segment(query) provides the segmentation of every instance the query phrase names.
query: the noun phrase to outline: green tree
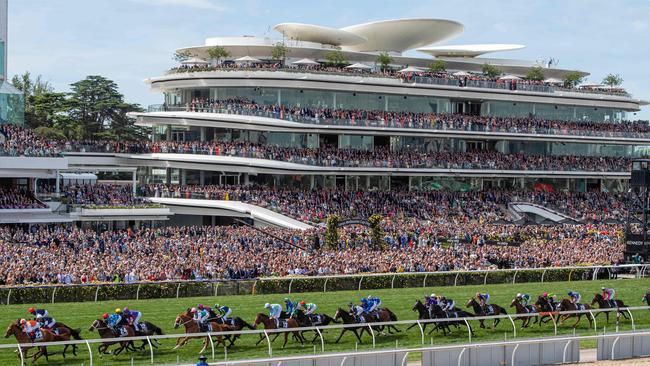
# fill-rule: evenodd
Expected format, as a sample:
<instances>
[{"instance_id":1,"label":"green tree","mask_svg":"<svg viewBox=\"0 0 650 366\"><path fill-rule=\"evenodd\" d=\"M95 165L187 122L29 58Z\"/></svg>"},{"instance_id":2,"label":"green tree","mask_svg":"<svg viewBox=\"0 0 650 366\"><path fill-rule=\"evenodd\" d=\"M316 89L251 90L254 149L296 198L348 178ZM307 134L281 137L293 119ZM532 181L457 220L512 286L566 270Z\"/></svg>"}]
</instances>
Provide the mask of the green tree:
<instances>
[{"instance_id":1,"label":"green tree","mask_svg":"<svg viewBox=\"0 0 650 366\"><path fill-rule=\"evenodd\" d=\"M545 74L544 76L543 70L541 66L532 66L528 71L524 79L536 81L541 81L545 79Z\"/></svg>"},{"instance_id":2,"label":"green tree","mask_svg":"<svg viewBox=\"0 0 650 366\"><path fill-rule=\"evenodd\" d=\"M377 56L376 61L380 66L381 71L386 71L388 68L390 63L393 62L393 58L387 53L386 52L382 52Z\"/></svg>"},{"instance_id":3,"label":"green tree","mask_svg":"<svg viewBox=\"0 0 650 366\"><path fill-rule=\"evenodd\" d=\"M174 61L180 62L184 61L194 56L189 50L177 50L173 55L172 57Z\"/></svg>"},{"instance_id":4,"label":"green tree","mask_svg":"<svg viewBox=\"0 0 650 366\"><path fill-rule=\"evenodd\" d=\"M273 47L271 51L271 55L272 59L277 60L281 60L283 64L285 60L286 56L289 52L289 50L284 43L280 42L277 42Z\"/></svg>"},{"instance_id":5,"label":"green tree","mask_svg":"<svg viewBox=\"0 0 650 366\"><path fill-rule=\"evenodd\" d=\"M484 63L481 67L482 73L486 76L490 78L494 78L501 75L502 74L502 70L490 64Z\"/></svg>"},{"instance_id":6,"label":"green tree","mask_svg":"<svg viewBox=\"0 0 650 366\"><path fill-rule=\"evenodd\" d=\"M331 249L335 249L338 248L339 237L337 225L341 222L341 217L335 214L327 216L325 239L325 246Z\"/></svg>"},{"instance_id":7,"label":"green tree","mask_svg":"<svg viewBox=\"0 0 650 366\"><path fill-rule=\"evenodd\" d=\"M342 52L338 50L333 50L335 51L330 51L326 53L325 53L324 57L329 65L332 66L339 67L346 64L347 62L346 58Z\"/></svg>"},{"instance_id":8,"label":"green tree","mask_svg":"<svg viewBox=\"0 0 650 366\"><path fill-rule=\"evenodd\" d=\"M120 109L124 102L122 94L118 91L116 83L104 77L95 75L86 77L86 79L71 84L71 91L69 95L70 108L69 115L76 121L81 123L84 128L84 137L88 138L92 138L106 129L110 129L111 121L121 113Z\"/></svg>"},{"instance_id":9,"label":"green tree","mask_svg":"<svg viewBox=\"0 0 650 366\"><path fill-rule=\"evenodd\" d=\"M580 84L583 80L584 78L583 73L582 73L578 71L572 71L564 75L564 86L568 88L573 88Z\"/></svg>"},{"instance_id":10,"label":"green tree","mask_svg":"<svg viewBox=\"0 0 650 366\"><path fill-rule=\"evenodd\" d=\"M446 70L445 65L445 61L439 59L434 61L428 65L428 71L434 73L445 72Z\"/></svg>"},{"instance_id":11,"label":"green tree","mask_svg":"<svg viewBox=\"0 0 650 366\"><path fill-rule=\"evenodd\" d=\"M384 232L381 225L383 218L380 214L374 214L367 219L370 225L371 232L371 236L372 244L374 248L380 250L385 249L386 245L384 238Z\"/></svg>"},{"instance_id":12,"label":"green tree","mask_svg":"<svg viewBox=\"0 0 650 366\"><path fill-rule=\"evenodd\" d=\"M219 46L210 47L207 51L208 56L213 60L214 60L218 63L223 58L231 57L229 56L232 54L223 47Z\"/></svg>"},{"instance_id":13,"label":"green tree","mask_svg":"<svg viewBox=\"0 0 650 366\"><path fill-rule=\"evenodd\" d=\"M623 82L623 81L622 77L618 74L613 74L609 73L602 81L602 84L607 85L611 87L616 87L620 86Z\"/></svg>"},{"instance_id":14,"label":"green tree","mask_svg":"<svg viewBox=\"0 0 650 366\"><path fill-rule=\"evenodd\" d=\"M24 96L24 105L25 121L27 125L32 128L47 125L47 121L43 120L38 116L43 114L36 110L34 105L35 99L45 93L53 92L53 87L39 75L34 80L28 71L20 75L15 75L12 79L11 83L19 90L23 92Z\"/></svg>"}]
</instances>

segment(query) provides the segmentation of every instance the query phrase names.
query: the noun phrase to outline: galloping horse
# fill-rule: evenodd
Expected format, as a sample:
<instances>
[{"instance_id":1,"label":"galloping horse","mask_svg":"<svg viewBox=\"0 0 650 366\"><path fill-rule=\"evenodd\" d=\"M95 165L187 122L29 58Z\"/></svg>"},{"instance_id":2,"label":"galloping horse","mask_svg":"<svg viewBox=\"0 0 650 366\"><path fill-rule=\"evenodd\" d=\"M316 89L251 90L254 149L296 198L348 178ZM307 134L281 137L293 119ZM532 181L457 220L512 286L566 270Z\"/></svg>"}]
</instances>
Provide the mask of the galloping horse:
<instances>
[{"instance_id":1,"label":"galloping horse","mask_svg":"<svg viewBox=\"0 0 650 366\"><path fill-rule=\"evenodd\" d=\"M252 330L255 328L240 317L229 318L226 322L221 316L215 316L214 318L210 318L207 320L216 322L217 324L229 326L235 331L239 331L245 328ZM237 334L232 336L232 338L230 341L230 346L232 346L236 340L242 335Z\"/></svg>"},{"instance_id":2,"label":"galloping horse","mask_svg":"<svg viewBox=\"0 0 650 366\"><path fill-rule=\"evenodd\" d=\"M538 315L539 311L536 305L530 305L526 308L516 297L511 301L510 307L515 307L517 314L530 314L532 313L537 315L533 316L519 316L513 319L522 321L522 329L528 327L532 319L533 320L533 324L537 323L539 319Z\"/></svg>"},{"instance_id":3,"label":"galloping horse","mask_svg":"<svg viewBox=\"0 0 650 366\"><path fill-rule=\"evenodd\" d=\"M538 296L538 299L535 304L541 316L539 320L539 326L545 324L554 319L553 315L557 310L550 304L548 300L542 296Z\"/></svg>"},{"instance_id":4,"label":"galloping horse","mask_svg":"<svg viewBox=\"0 0 650 366\"><path fill-rule=\"evenodd\" d=\"M263 324L265 330L274 329L285 328L290 329L299 327L296 319L291 318L285 319L280 319L280 322L284 321L284 326L279 327L275 320L270 318L269 316L263 313L258 313L254 321L253 326L255 329L259 324ZM304 344L304 340L300 332L296 331L292 331L293 338L298 340L302 344ZM288 342L288 338L289 332L284 332L284 342L282 347L284 348ZM280 335L279 331L270 342L276 341L275 340ZM263 339L263 337L257 341L256 345L260 343Z\"/></svg>"},{"instance_id":5,"label":"galloping horse","mask_svg":"<svg viewBox=\"0 0 650 366\"><path fill-rule=\"evenodd\" d=\"M438 319L449 319L468 318L474 316L468 312L462 311L445 311L438 305L436 304L431 307L433 318ZM431 329L428 334L431 334L434 330L438 329L442 329L443 333L444 337L448 332L451 333L450 325L453 325L457 327L460 325L467 326L471 334L474 335L473 330L469 323L462 320L450 320L448 321L444 321L437 323L435 328Z\"/></svg>"},{"instance_id":6,"label":"galloping horse","mask_svg":"<svg viewBox=\"0 0 650 366\"><path fill-rule=\"evenodd\" d=\"M646 293L643 298L642 301L642 302L646 302L649 307L650 305L650 292L646 292Z\"/></svg>"},{"instance_id":7,"label":"galloping horse","mask_svg":"<svg viewBox=\"0 0 650 366\"><path fill-rule=\"evenodd\" d=\"M338 308L333 319L336 320L341 319L344 324L361 324L357 327L347 327L343 328L341 333L337 339L335 343L338 343L342 337L347 331L351 331L356 337L361 344L362 342L361 337L364 331L369 331L365 325L365 324L369 322L364 316L364 322L360 322L352 315L348 312L342 309L343 308ZM360 329L360 332L357 331Z\"/></svg>"},{"instance_id":8,"label":"galloping horse","mask_svg":"<svg viewBox=\"0 0 650 366\"><path fill-rule=\"evenodd\" d=\"M603 311L609 324L609 312L612 311L616 311L617 315L617 319L622 315L625 319L629 319L628 315L623 311L619 309L627 307L622 300L615 300L616 304L616 309L612 308L610 302L604 298L600 293L596 293L590 305L592 306L597 303L600 309L611 309L610 311ZM599 313L594 316L597 317L602 312L597 312Z\"/></svg>"},{"instance_id":9,"label":"galloping horse","mask_svg":"<svg viewBox=\"0 0 650 366\"><path fill-rule=\"evenodd\" d=\"M329 325L331 323L339 323L331 317L326 314L311 314L307 315L301 310L296 310L294 317L300 327L325 326ZM320 334L315 329L314 331L315 335L311 342L313 343L325 330L322 330ZM310 330L305 330L301 332L304 340L304 333Z\"/></svg>"},{"instance_id":10,"label":"galloping horse","mask_svg":"<svg viewBox=\"0 0 650 366\"><path fill-rule=\"evenodd\" d=\"M589 310L590 306L586 304L579 304L584 308L580 308L569 299L566 298L561 300L559 307L560 312L566 311L570 311ZM558 315L558 319L561 323L571 317L577 317L576 321L572 327L575 328L580 321L580 320L584 313L576 313L570 314ZM590 328L594 325L593 324L591 316L586 316L589 322Z\"/></svg>"},{"instance_id":11,"label":"galloping horse","mask_svg":"<svg viewBox=\"0 0 650 366\"><path fill-rule=\"evenodd\" d=\"M397 316L391 311L387 308L380 308L372 313L367 315L368 318L374 316L377 322L388 322L397 321ZM393 325L381 325L376 328L382 333L385 326L387 329L389 334L393 334L392 329L396 332L402 332Z\"/></svg>"},{"instance_id":12,"label":"galloping horse","mask_svg":"<svg viewBox=\"0 0 650 366\"><path fill-rule=\"evenodd\" d=\"M431 314L431 313L427 307L423 304L421 300L417 299L416 300L412 308L412 311L417 311L418 313L418 320L428 320L432 319ZM416 326L417 326L417 323L414 323L406 329L407 331ZM423 323L422 326L422 331L424 331L429 323ZM437 322L435 325L434 323L434 328L438 327L437 326Z\"/></svg>"},{"instance_id":13,"label":"galloping horse","mask_svg":"<svg viewBox=\"0 0 650 366\"><path fill-rule=\"evenodd\" d=\"M70 340L70 334L68 333L58 335L47 329L40 329L40 339L33 341L28 334L23 331L18 320L14 323L11 323L8 327L5 334L5 339L13 335L20 344L30 343L53 342L56 341L66 341ZM33 356L33 362L36 362L41 356L45 356L46 360L49 361L48 356L52 354L48 354L46 347L40 345L37 352ZM19 352L24 352L24 357L28 359L27 352L31 347L27 346L28 347L21 347ZM63 350L62 354L64 359L69 345L66 345ZM76 355L77 345L73 345L73 355Z\"/></svg>"},{"instance_id":14,"label":"galloping horse","mask_svg":"<svg viewBox=\"0 0 650 366\"><path fill-rule=\"evenodd\" d=\"M112 354L116 355L120 354L125 349L129 351L136 351L132 341L128 341L111 341L103 342L98 348L99 354L107 354L108 347L114 344L118 344L121 346ZM106 322L102 319L98 319L93 322L89 328L89 331L97 330L101 338L118 338L111 327L108 326ZM124 336L132 337L136 335L133 328L129 326L124 326L123 328L125 332Z\"/></svg>"},{"instance_id":15,"label":"galloping horse","mask_svg":"<svg viewBox=\"0 0 650 366\"><path fill-rule=\"evenodd\" d=\"M205 331L201 330L199 324L194 320L189 308L187 310L176 317L174 325L174 330L181 326L184 326L186 334L201 333L205 333ZM203 353L207 348L210 341L210 336L204 336L189 336L178 339L174 348L172 349L177 349L183 346L191 339L195 339L200 338L204 339L203 343L203 347L199 353ZM208 329L211 329L211 332L222 332L233 331L232 327L214 322L208 322ZM217 335L216 338L217 342L216 345L222 344L226 347L225 341L223 335ZM234 341L227 336L231 345Z\"/></svg>"},{"instance_id":16,"label":"galloping horse","mask_svg":"<svg viewBox=\"0 0 650 366\"><path fill-rule=\"evenodd\" d=\"M470 298L466 305L469 309L471 307L476 315L476 316L499 315L506 315L507 311L502 307L496 304L492 304L486 305L487 311L473 298ZM493 321L493 328L495 328L499 323L501 319L496 317ZM479 320L481 328L485 328L484 321L483 319ZM490 311L489 307L491 307L492 311Z\"/></svg>"}]
</instances>

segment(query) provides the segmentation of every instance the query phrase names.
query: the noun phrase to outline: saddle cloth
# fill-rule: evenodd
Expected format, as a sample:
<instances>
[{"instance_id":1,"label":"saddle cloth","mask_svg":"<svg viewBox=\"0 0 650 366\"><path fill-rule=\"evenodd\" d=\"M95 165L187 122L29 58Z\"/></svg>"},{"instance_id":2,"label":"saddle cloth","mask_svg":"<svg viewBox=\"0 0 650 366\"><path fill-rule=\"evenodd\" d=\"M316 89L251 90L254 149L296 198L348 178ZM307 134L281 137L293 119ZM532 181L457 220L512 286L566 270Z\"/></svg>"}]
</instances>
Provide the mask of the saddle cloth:
<instances>
[{"instance_id":1,"label":"saddle cloth","mask_svg":"<svg viewBox=\"0 0 650 366\"><path fill-rule=\"evenodd\" d=\"M288 328L288 321L285 319L278 319L278 328Z\"/></svg>"},{"instance_id":2,"label":"saddle cloth","mask_svg":"<svg viewBox=\"0 0 650 366\"><path fill-rule=\"evenodd\" d=\"M525 308L528 313L536 313L536 308L531 305L527 305Z\"/></svg>"},{"instance_id":3,"label":"saddle cloth","mask_svg":"<svg viewBox=\"0 0 650 366\"><path fill-rule=\"evenodd\" d=\"M37 330L35 331L30 333L30 336L33 342L41 341L43 338L43 334L41 330Z\"/></svg>"},{"instance_id":4,"label":"saddle cloth","mask_svg":"<svg viewBox=\"0 0 650 366\"><path fill-rule=\"evenodd\" d=\"M366 320L364 315L357 315L359 316L355 316L355 319L357 323L366 323Z\"/></svg>"},{"instance_id":5,"label":"saddle cloth","mask_svg":"<svg viewBox=\"0 0 650 366\"><path fill-rule=\"evenodd\" d=\"M313 326L314 325L318 325L322 323L322 316L320 315L311 314L310 316L310 320Z\"/></svg>"}]
</instances>

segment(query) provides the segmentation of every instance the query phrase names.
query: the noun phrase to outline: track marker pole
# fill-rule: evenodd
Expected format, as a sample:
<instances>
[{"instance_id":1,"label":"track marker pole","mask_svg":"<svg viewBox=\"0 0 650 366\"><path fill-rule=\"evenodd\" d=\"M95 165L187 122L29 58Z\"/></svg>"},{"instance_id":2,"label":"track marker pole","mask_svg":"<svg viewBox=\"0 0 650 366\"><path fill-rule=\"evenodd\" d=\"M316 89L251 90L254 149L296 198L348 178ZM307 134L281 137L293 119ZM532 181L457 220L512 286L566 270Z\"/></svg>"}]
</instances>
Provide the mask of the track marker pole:
<instances>
[{"instance_id":1,"label":"track marker pole","mask_svg":"<svg viewBox=\"0 0 650 366\"><path fill-rule=\"evenodd\" d=\"M421 324L420 320L417 320L417 324L420 330L421 334L421 342L423 346L425 341L425 337L422 325Z\"/></svg>"},{"instance_id":2,"label":"track marker pole","mask_svg":"<svg viewBox=\"0 0 650 366\"><path fill-rule=\"evenodd\" d=\"M153 347L149 337L147 335L146 339L148 343L150 351L150 355L151 363L152 365L154 362L154 356Z\"/></svg>"},{"instance_id":3,"label":"track marker pole","mask_svg":"<svg viewBox=\"0 0 650 366\"><path fill-rule=\"evenodd\" d=\"M89 352L90 366L93 366L93 356L91 347L88 341L89 340L85 340L85 343Z\"/></svg>"},{"instance_id":4,"label":"track marker pole","mask_svg":"<svg viewBox=\"0 0 650 366\"><path fill-rule=\"evenodd\" d=\"M513 349L512 355L511 358L511 366L515 366L515 361L516 353L519 347L520 343L517 343Z\"/></svg>"},{"instance_id":5,"label":"track marker pole","mask_svg":"<svg viewBox=\"0 0 650 366\"><path fill-rule=\"evenodd\" d=\"M572 340L568 340L565 346L564 347L563 354L563 358L562 362L563 364L566 363L566 354L568 347L572 342ZM575 331L575 328L574 329Z\"/></svg>"},{"instance_id":6,"label":"track marker pole","mask_svg":"<svg viewBox=\"0 0 650 366\"><path fill-rule=\"evenodd\" d=\"M467 348L462 348L461 352L460 352L458 357L457 364L459 366L461 365L462 358Z\"/></svg>"},{"instance_id":7,"label":"track marker pole","mask_svg":"<svg viewBox=\"0 0 650 366\"><path fill-rule=\"evenodd\" d=\"M370 325L369 323L368 326L368 327L370 331L372 338L373 344L373 348L375 348L376 344L375 335L373 330L371 326Z\"/></svg>"},{"instance_id":8,"label":"track marker pole","mask_svg":"<svg viewBox=\"0 0 650 366\"><path fill-rule=\"evenodd\" d=\"M507 314L508 318L510 321L512 325L513 329L513 338L517 338L517 332L515 323L510 314Z\"/></svg>"}]
</instances>

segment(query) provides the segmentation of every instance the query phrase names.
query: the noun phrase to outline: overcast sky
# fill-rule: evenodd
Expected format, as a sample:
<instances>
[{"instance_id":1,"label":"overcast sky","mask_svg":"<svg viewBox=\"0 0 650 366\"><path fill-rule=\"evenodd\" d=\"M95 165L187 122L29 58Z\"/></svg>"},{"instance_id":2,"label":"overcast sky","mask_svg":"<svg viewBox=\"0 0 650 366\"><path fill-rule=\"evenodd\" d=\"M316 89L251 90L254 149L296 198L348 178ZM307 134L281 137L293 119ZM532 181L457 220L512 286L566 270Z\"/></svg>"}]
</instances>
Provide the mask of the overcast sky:
<instances>
[{"instance_id":1,"label":"overcast sky","mask_svg":"<svg viewBox=\"0 0 650 366\"><path fill-rule=\"evenodd\" d=\"M558 68L583 70L591 73L589 81L600 82L607 73L619 73L623 78L625 87L638 98L650 100L650 20L650 0L591 1L587 0L498 0L445 1L433 0L406 1L331 0L327 1L259 0L222 1L212 0L9 0L9 76L28 71L35 75L41 75L59 90L67 90L69 84L90 75L102 75L116 81L128 101L145 105L161 103L162 95L150 92L142 80L148 77L160 75L174 63L171 57L176 48L203 44L206 37L248 35L280 37L272 28L275 24L283 22L300 22L339 27L382 19L418 17L451 19L465 24L464 34L446 44L499 43L515 43L527 45L524 50L494 54L495 57L529 59L533 60L553 58L559 60ZM635 117L650 118L650 108Z\"/></svg>"}]
</instances>

